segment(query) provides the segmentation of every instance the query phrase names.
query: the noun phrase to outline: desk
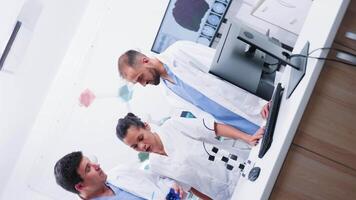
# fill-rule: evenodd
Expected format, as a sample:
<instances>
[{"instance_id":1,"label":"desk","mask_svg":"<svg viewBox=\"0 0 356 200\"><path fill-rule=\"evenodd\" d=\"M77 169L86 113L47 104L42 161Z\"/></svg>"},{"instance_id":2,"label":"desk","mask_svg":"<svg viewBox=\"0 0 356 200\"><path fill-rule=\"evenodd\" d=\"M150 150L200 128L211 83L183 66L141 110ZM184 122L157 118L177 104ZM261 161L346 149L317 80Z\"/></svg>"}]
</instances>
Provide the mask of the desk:
<instances>
[{"instance_id":1,"label":"desk","mask_svg":"<svg viewBox=\"0 0 356 200\"><path fill-rule=\"evenodd\" d=\"M275 130L272 146L262 159L257 158L260 145L252 148L248 159L256 166L261 167L261 172L257 180L254 182L247 180L247 177L240 177L234 193L232 199L250 199L254 200L261 199L268 199L292 141L302 116L324 63L323 60L309 59L307 65L306 74L290 98L286 100L286 91L283 95ZM349 2L348 0L328 0L330 1L315 0L312 5L301 32L294 48L293 53L299 53L306 41L310 41L310 51L322 47L329 47L331 45L346 9ZM290 67L287 67L281 81L283 86L287 90L290 73ZM318 51L312 56L321 57L325 57L327 53Z\"/></svg>"}]
</instances>

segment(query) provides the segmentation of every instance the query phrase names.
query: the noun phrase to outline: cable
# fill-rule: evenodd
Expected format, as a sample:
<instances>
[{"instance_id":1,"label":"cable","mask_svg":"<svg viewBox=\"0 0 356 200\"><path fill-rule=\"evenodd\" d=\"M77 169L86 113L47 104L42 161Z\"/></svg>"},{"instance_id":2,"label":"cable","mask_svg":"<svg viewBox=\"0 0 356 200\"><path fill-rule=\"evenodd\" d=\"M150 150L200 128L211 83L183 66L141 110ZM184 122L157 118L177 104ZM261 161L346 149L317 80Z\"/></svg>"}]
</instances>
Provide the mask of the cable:
<instances>
[{"instance_id":1,"label":"cable","mask_svg":"<svg viewBox=\"0 0 356 200\"><path fill-rule=\"evenodd\" d=\"M323 48L319 48L315 49L308 54L309 55L310 55L315 52L319 50L332 50L341 52L346 53L351 55L356 56L355 54L349 52L338 48L328 47L321 47Z\"/></svg>"},{"instance_id":2,"label":"cable","mask_svg":"<svg viewBox=\"0 0 356 200\"><path fill-rule=\"evenodd\" d=\"M332 50L344 53L349 54L355 57L356 57L356 55L347 51L338 48L326 47L321 47L323 48L319 48L312 50L314 51L309 52L307 56L306 55L298 54L294 54L286 58L288 59L294 57L303 57L317 59L321 60L325 60L329 61L338 62L343 64L348 65L355 67L356 67L356 64L352 63L351 63L337 59L329 58L319 57L315 57L309 56L313 53L319 50ZM268 65L276 65L281 63L281 61L276 62L278 63L271 63L273 64L265 63Z\"/></svg>"},{"instance_id":3,"label":"cable","mask_svg":"<svg viewBox=\"0 0 356 200\"><path fill-rule=\"evenodd\" d=\"M208 127L205 123L204 118L201 120L203 120L203 124L205 127L207 129L211 131L214 131L215 133L215 130Z\"/></svg>"},{"instance_id":4,"label":"cable","mask_svg":"<svg viewBox=\"0 0 356 200\"><path fill-rule=\"evenodd\" d=\"M293 57L303 57L316 59L321 60L325 60L329 61L338 62L343 64L348 65L355 67L356 67L356 64L347 62L340 60L331 58L317 57L313 57L308 55L308 56L300 54L294 54L290 56Z\"/></svg>"},{"instance_id":5,"label":"cable","mask_svg":"<svg viewBox=\"0 0 356 200\"><path fill-rule=\"evenodd\" d=\"M319 50L323 50L330 49L331 51L331 47L321 47L323 48L319 48L312 50L314 51L309 52L308 55L310 55L315 52Z\"/></svg>"},{"instance_id":6,"label":"cable","mask_svg":"<svg viewBox=\"0 0 356 200\"><path fill-rule=\"evenodd\" d=\"M203 143L203 147L206 153L210 156L213 156L210 154L209 153L206 149L205 144L205 142L201 142Z\"/></svg>"}]
</instances>

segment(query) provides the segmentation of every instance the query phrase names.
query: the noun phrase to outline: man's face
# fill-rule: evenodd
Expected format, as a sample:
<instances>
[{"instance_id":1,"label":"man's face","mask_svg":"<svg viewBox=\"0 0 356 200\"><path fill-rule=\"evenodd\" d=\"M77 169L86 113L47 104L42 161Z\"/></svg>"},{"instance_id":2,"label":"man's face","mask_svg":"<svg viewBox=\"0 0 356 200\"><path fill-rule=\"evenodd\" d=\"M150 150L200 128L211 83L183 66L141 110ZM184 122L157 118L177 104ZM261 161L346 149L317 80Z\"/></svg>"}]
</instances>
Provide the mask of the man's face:
<instances>
[{"instance_id":1,"label":"man's face","mask_svg":"<svg viewBox=\"0 0 356 200\"><path fill-rule=\"evenodd\" d=\"M83 181L77 184L78 185L77 190L82 193L84 192L86 193L90 193L94 191L98 188L102 187L102 186L105 182L107 178L107 176L101 169L99 164L93 163L86 157L84 155L77 170L77 172L83 180Z\"/></svg>"},{"instance_id":2,"label":"man's face","mask_svg":"<svg viewBox=\"0 0 356 200\"><path fill-rule=\"evenodd\" d=\"M144 152L157 152L160 147L157 139L154 133L152 133L148 125L143 128L132 126L128 128L126 136L123 141L126 144L137 151Z\"/></svg>"},{"instance_id":3,"label":"man's face","mask_svg":"<svg viewBox=\"0 0 356 200\"><path fill-rule=\"evenodd\" d=\"M160 75L158 71L154 68L153 67L149 67L151 63L143 63L145 64L140 64L140 66L133 67L129 67L127 66L123 67L122 72L124 79L134 84L139 83L143 86L145 86L148 84L154 85L158 85L160 82Z\"/></svg>"}]
</instances>

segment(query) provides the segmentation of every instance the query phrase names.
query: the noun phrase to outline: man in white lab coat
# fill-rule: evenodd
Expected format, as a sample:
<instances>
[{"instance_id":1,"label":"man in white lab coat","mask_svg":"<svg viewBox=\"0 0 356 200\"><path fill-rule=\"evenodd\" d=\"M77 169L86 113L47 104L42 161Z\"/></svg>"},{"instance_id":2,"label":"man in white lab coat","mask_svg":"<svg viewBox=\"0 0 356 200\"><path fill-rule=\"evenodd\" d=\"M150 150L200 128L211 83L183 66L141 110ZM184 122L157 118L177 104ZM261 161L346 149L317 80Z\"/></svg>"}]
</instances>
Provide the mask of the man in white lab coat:
<instances>
[{"instance_id":1,"label":"man in white lab coat","mask_svg":"<svg viewBox=\"0 0 356 200\"><path fill-rule=\"evenodd\" d=\"M215 50L206 46L188 41L178 41L170 46L162 53L150 58L143 54L133 50L129 50L119 57L118 62L118 69L121 76L128 81L134 83L139 83L144 86L148 84L157 85L162 81L166 88L167 94L175 107L177 102L185 102L185 105L180 105L176 107L183 107L198 114L197 108L210 114L219 122L230 125L246 133L251 135L255 134L264 122L263 117L266 118L268 111L268 105L266 101L244 90L216 77L208 72L215 54Z\"/></svg>"},{"instance_id":2,"label":"man in white lab coat","mask_svg":"<svg viewBox=\"0 0 356 200\"><path fill-rule=\"evenodd\" d=\"M169 119L155 131L151 131L150 126L142 121L132 113L128 113L124 118L119 119L116 131L117 137L126 144L137 151L150 152L150 169L154 172L166 177L172 178L182 184L190 186L193 193L203 199L226 200L230 199L236 186L240 173L240 167L248 155L248 149L233 148L214 138L218 135L235 139L239 138L250 144L255 145L262 135L263 130L253 136L244 133L230 126L218 123L208 115L204 118L193 118L173 117Z\"/></svg>"},{"instance_id":3,"label":"man in white lab coat","mask_svg":"<svg viewBox=\"0 0 356 200\"><path fill-rule=\"evenodd\" d=\"M66 155L57 162L54 168L54 172L57 183L66 190L76 194L82 199L93 200L119 200L123 199L128 200L140 200L149 199L160 200L164 199L172 186L181 195L183 195L183 188L170 179L159 176L150 172L137 169L127 168L114 168L108 175L101 169L99 165L91 161L79 151L80 152L73 152Z\"/></svg>"}]
</instances>

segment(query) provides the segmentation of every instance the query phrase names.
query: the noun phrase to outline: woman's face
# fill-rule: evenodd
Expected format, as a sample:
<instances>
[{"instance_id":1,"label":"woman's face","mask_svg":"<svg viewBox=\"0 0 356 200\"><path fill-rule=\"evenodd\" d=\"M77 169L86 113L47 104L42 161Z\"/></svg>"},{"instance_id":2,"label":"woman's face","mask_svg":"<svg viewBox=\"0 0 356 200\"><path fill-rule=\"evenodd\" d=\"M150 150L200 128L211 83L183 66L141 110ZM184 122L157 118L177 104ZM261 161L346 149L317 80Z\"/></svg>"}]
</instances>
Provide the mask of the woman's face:
<instances>
[{"instance_id":1,"label":"woman's face","mask_svg":"<svg viewBox=\"0 0 356 200\"><path fill-rule=\"evenodd\" d=\"M151 131L149 125L147 124L146 123L144 127L142 127L130 126L127 132L126 136L123 140L125 144L126 144L137 151L144 152L149 152L158 153L161 148L159 141L159 136Z\"/></svg>"}]
</instances>

